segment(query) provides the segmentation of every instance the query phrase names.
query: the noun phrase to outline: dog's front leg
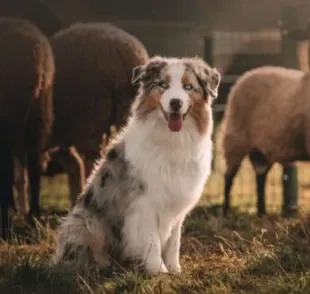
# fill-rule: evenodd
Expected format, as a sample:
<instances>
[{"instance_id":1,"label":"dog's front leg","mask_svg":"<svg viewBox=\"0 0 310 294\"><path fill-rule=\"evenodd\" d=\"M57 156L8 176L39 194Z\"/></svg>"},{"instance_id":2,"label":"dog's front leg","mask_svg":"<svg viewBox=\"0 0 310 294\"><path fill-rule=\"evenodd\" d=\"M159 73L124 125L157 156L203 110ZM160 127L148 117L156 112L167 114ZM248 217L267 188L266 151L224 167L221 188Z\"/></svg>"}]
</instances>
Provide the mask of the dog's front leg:
<instances>
[{"instance_id":1,"label":"dog's front leg","mask_svg":"<svg viewBox=\"0 0 310 294\"><path fill-rule=\"evenodd\" d=\"M126 246L124 247L123 256L124 259L131 258L137 259L139 262L141 267L143 267L147 273L151 275L155 275L159 273L164 273L168 272L166 267L162 259L162 249L160 237L158 232L156 218L150 210L144 208L144 210L141 215L137 214L132 215L128 217L125 223L123 232L127 232L122 236L124 237L123 241Z\"/></svg>"},{"instance_id":2,"label":"dog's front leg","mask_svg":"<svg viewBox=\"0 0 310 294\"><path fill-rule=\"evenodd\" d=\"M163 249L163 259L168 271L175 273L179 273L181 272L181 268L179 260L180 245L181 235L182 223L183 225L184 218L181 219L172 230L169 238Z\"/></svg>"}]
</instances>

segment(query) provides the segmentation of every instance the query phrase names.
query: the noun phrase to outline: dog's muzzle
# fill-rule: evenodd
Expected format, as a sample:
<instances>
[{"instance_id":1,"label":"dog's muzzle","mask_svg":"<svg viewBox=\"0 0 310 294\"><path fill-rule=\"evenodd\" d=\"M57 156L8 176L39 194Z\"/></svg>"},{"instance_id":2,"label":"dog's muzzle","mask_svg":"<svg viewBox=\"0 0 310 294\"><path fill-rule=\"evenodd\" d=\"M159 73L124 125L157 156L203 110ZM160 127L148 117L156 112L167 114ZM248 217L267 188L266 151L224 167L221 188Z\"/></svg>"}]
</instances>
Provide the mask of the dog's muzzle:
<instances>
[{"instance_id":1,"label":"dog's muzzle","mask_svg":"<svg viewBox=\"0 0 310 294\"><path fill-rule=\"evenodd\" d=\"M177 107L175 104L175 110L178 106L178 111L174 111L176 110L169 112L165 112L162 106L161 107L163 114L168 124L169 129L173 132L178 132L182 129L183 123L190 109L190 106L188 109L186 112L187 113L181 114L179 111L181 109L182 105L182 103L180 107L179 104ZM170 105L171 107L171 103L170 101ZM170 100L173 101L173 100L174 99Z\"/></svg>"}]
</instances>

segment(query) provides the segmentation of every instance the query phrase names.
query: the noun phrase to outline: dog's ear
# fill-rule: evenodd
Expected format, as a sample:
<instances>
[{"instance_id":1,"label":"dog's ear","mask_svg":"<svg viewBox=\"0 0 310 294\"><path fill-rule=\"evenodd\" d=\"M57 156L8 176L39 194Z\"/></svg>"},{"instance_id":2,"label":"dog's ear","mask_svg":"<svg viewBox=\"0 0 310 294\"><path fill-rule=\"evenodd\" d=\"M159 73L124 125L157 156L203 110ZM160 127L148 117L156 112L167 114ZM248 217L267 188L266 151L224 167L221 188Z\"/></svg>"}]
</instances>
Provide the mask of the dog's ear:
<instances>
[{"instance_id":1,"label":"dog's ear","mask_svg":"<svg viewBox=\"0 0 310 294\"><path fill-rule=\"evenodd\" d=\"M137 85L141 80L143 76L145 73L145 67L144 65L140 65L140 66L135 67L132 72L132 77L131 82L133 85Z\"/></svg>"},{"instance_id":2,"label":"dog's ear","mask_svg":"<svg viewBox=\"0 0 310 294\"><path fill-rule=\"evenodd\" d=\"M214 99L216 99L218 96L218 89L220 84L221 76L219 72L218 72L216 68L210 68L212 69L208 69L208 73L205 73L209 75L209 80L207 83L207 88L210 96Z\"/></svg>"},{"instance_id":3,"label":"dog's ear","mask_svg":"<svg viewBox=\"0 0 310 294\"><path fill-rule=\"evenodd\" d=\"M221 79L221 75L220 74L216 68L212 68L201 59L199 58L194 58L196 59L192 59L192 65L198 81L200 85L203 90L204 97L207 101L210 96L212 99L212 101L218 97L218 90L220 83Z\"/></svg>"}]
</instances>

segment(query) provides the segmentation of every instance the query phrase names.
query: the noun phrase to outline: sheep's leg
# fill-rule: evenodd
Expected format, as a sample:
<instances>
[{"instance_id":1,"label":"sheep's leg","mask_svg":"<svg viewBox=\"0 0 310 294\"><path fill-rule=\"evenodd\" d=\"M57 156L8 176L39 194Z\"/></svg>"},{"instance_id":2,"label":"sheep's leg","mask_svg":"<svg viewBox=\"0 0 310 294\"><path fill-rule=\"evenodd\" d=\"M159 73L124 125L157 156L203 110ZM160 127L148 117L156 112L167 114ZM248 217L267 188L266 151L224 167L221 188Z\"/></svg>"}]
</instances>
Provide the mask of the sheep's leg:
<instances>
[{"instance_id":1,"label":"sheep's leg","mask_svg":"<svg viewBox=\"0 0 310 294\"><path fill-rule=\"evenodd\" d=\"M28 180L27 169L24 162L16 158L15 157L14 164L15 173L14 171L15 183L15 185L17 193L18 211L26 216L29 211L28 187Z\"/></svg>"},{"instance_id":2,"label":"sheep's leg","mask_svg":"<svg viewBox=\"0 0 310 294\"><path fill-rule=\"evenodd\" d=\"M72 146L67 148L63 148L53 156L60 164L68 175L70 199L72 208L75 205L77 197L82 191L85 184L85 169L83 160L75 148Z\"/></svg>"},{"instance_id":3,"label":"sheep's leg","mask_svg":"<svg viewBox=\"0 0 310 294\"><path fill-rule=\"evenodd\" d=\"M4 240L6 240L8 235L7 232L9 228L9 224L8 207L9 205L5 198L7 196L3 194L3 195L0 202L1 202L0 210L1 218L1 226L0 228L1 232L0 237ZM7 193L7 191L4 191L7 187L2 186L4 193Z\"/></svg>"},{"instance_id":4,"label":"sheep's leg","mask_svg":"<svg viewBox=\"0 0 310 294\"><path fill-rule=\"evenodd\" d=\"M28 159L27 163L28 167L28 176L30 189L31 201L29 215L28 213L30 223L34 224L33 223L32 217L35 216L39 221L40 215L40 180L41 174L40 155L40 151L36 148L32 147L28 152Z\"/></svg>"},{"instance_id":5,"label":"sheep's leg","mask_svg":"<svg viewBox=\"0 0 310 294\"><path fill-rule=\"evenodd\" d=\"M77 197L81 192L85 186L86 176L85 168L84 163L82 158L74 147L70 147L69 149L70 155L70 160L72 163L72 169L70 173L69 171L69 183L70 195L71 205L74 206L76 202Z\"/></svg>"},{"instance_id":6,"label":"sheep's leg","mask_svg":"<svg viewBox=\"0 0 310 294\"><path fill-rule=\"evenodd\" d=\"M265 195L265 187L267 176L269 169L269 167L267 170L261 173L257 172L256 173L256 184L257 202L257 215L260 216L264 215L266 214Z\"/></svg>"},{"instance_id":7,"label":"sheep's leg","mask_svg":"<svg viewBox=\"0 0 310 294\"><path fill-rule=\"evenodd\" d=\"M225 179L224 177L225 183L224 199L223 210L223 215L226 216L227 216L228 212L229 211L231 207L230 200L230 194L232 187L234 179L239 169L240 165L240 163L237 164L232 166L229 166L226 171L225 174Z\"/></svg>"},{"instance_id":8,"label":"sheep's leg","mask_svg":"<svg viewBox=\"0 0 310 294\"><path fill-rule=\"evenodd\" d=\"M0 229L0 237L6 240L8 236L9 224L9 217L8 212L10 199L14 198L13 197L13 190L14 174L13 157L10 150L7 146L2 146L0 152L0 163L1 167L0 172L0 186L2 190L0 197L0 220L1 224Z\"/></svg>"},{"instance_id":9,"label":"sheep's leg","mask_svg":"<svg viewBox=\"0 0 310 294\"><path fill-rule=\"evenodd\" d=\"M8 200L8 204L9 208L10 208L15 212L17 212L18 211L16 205L15 201L14 200L14 194L13 192L11 196ZM13 187L14 185L14 179L13 181Z\"/></svg>"},{"instance_id":10,"label":"sheep's leg","mask_svg":"<svg viewBox=\"0 0 310 294\"><path fill-rule=\"evenodd\" d=\"M95 165L96 160L100 159L101 157L99 148L98 151L91 151L84 153L83 157L83 161L85 166L85 173L87 179L90 175Z\"/></svg>"},{"instance_id":11,"label":"sheep's leg","mask_svg":"<svg viewBox=\"0 0 310 294\"><path fill-rule=\"evenodd\" d=\"M91 174L92 171L94 167L94 160L92 160L85 158L84 161L85 169L85 173L87 179Z\"/></svg>"},{"instance_id":12,"label":"sheep's leg","mask_svg":"<svg viewBox=\"0 0 310 294\"><path fill-rule=\"evenodd\" d=\"M267 176L268 173L271 167L271 166L268 162L266 157L263 153L258 150L254 149L249 155L251 162L256 173L256 182L257 204L257 216L261 216L266 214L265 193L265 187Z\"/></svg>"}]
</instances>

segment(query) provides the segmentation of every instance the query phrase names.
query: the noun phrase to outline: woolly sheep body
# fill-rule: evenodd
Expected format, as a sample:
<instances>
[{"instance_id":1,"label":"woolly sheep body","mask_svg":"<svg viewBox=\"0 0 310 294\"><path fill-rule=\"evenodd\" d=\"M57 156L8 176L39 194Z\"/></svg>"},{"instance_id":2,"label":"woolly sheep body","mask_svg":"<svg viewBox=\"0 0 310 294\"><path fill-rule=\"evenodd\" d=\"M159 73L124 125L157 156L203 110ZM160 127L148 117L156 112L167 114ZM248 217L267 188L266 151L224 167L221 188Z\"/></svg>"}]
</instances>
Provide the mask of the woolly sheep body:
<instances>
[{"instance_id":1,"label":"woolly sheep body","mask_svg":"<svg viewBox=\"0 0 310 294\"><path fill-rule=\"evenodd\" d=\"M229 207L229 194L233 179L239 168L242 159L248 154L257 174L257 180L261 182L263 186L258 187L258 191L264 187L267 173L273 164L277 162L285 165L297 160L308 160L310 153L310 119L309 115L310 75L298 70L272 66L264 66L249 71L240 77L230 91L223 121L222 147L226 164L225 183L225 196L224 213L226 214ZM258 192L262 195L258 197L258 214L265 214L263 195L263 192Z\"/></svg>"},{"instance_id":2,"label":"woolly sheep body","mask_svg":"<svg viewBox=\"0 0 310 294\"><path fill-rule=\"evenodd\" d=\"M57 71L55 78L54 101L55 118L53 134L49 141L48 147L60 146L60 150L52 155L52 161L57 161L69 176L70 196L72 205L85 184L85 176L88 176L95 160L100 156L100 146L103 133L109 133L110 126L114 124L119 128L124 124L129 113L130 104L136 93L137 88L131 84L131 77L133 68L144 63L148 60L148 52L139 40L130 34L110 24L104 23L76 23L56 33L51 40L54 52ZM23 197L23 183L19 184L19 197ZM27 201L19 199L20 204Z\"/></svg>"},{"instance_id":3,"label":"woolly sheep body","mask_svg":"<svg viewBox=\"0 0 310 294\"><path fill-rule=\"evenodd\" d=\"M142 43L132 35L108 23L77 23L56 33L52 39L52 45L54 49L57 69L55 84L55 98L54 102L55 116L54 135L52 140L53 144L66 148L73 145L84 160L86 177L88 176L93 166L94 161L100 156L100 147L103 133L109 133L110 125L123 126L129 113L130 104L136 93L138 87L131 85L131 77L133 68L144 63L148 60L148 53ZM71 179L71 200L73 205L77 191L84 185L75 180ZM84 176L71 173L70 177L85 182Z\"/></svg>"},{"instance_id":4,"label":"woolly sheep body","mask_svg":"<svg viewBox=\"0 0 310 294\"><path fill-rule=\"evenodd\" d=\"M55 116L54 141L58 145L75 146L79 152L93 160L91 153L98 154L103 133L108 132L110 127L113 123L119 127L125 123L129 110L130 103L136 94L137 88L131 84L132 68L145 63L148 59L148 53L140 41L125 31L106 23L77 23L55 34L52 40L56 60L57 72L55 83Z\"/></svg>"},{"instance_id":5,"label":"woolly sheep body","mask_svg":"<svg viewBox=\"0 0 310 294\"><path fill-rule=\"evenodd\" d=\"M2 166L0 178L1 194L1 200L3 212L3 218L7 219L7 206L12 198L13 174L13 156L17 157L24 167L27 162L32 198L32 213L39 215L39 184L40 180L39 165L40 152L46 144L51 132L53 120L53 110L52 89L55 69L52 48L46 36L33 24L23 19L7 18L0 18L0 66L1 70L0 87L0 135L1 139L0 148L0 165ZM6 222L2 226L2 236L6 237Z\"/></svg>"}]
</instances>

